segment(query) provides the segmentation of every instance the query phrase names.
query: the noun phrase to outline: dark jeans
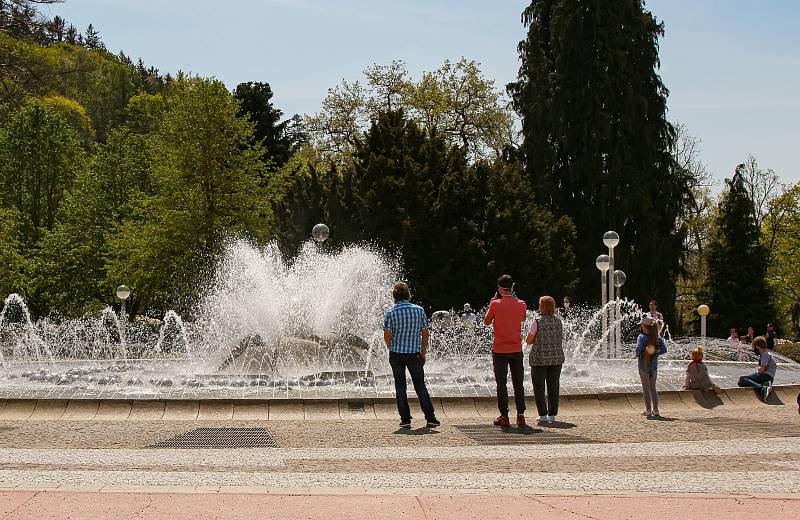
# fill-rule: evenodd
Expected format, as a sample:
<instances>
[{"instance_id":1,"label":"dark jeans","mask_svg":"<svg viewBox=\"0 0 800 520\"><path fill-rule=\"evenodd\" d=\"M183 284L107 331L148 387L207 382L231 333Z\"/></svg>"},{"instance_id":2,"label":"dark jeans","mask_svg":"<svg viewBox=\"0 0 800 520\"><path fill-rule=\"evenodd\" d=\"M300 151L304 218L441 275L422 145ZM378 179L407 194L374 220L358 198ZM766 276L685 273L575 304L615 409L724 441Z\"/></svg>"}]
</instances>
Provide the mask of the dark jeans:
<instances>
[{"instance_id":1,"label":"dark jeans","mask_svg":"<svg viewBox=\"0 0 800 520\"><path fill-rule=\"evenodd\" d=\"M539 416L556 416L558 412L559 396L560 376L562 365L549 365L545 366L532 366L531 369L535 399Z\"/></svg>"},{"instance_id":2,"label":"dark jeans","mask_svg":"<svg viewBox=\"0 0 800 520\"><path fill-rule=\"evenodd\" d=\"M509 408L509 399L507 385L508 370L510 369L514 393L516 410L518 415L524 415L526 407L525 403L524 386L524 375L523 352L506 354L502 353L493 353L493 364L494 374L496 381L498 406L501 416L508 416Z\"/></svg>"},{"instance_id":3,"label":"dark jeans","mask_svg":"<svg viewBox=\"0 0 800 520\"><path fill-rule=\"evenodd\" d=\"M434 408L425 383L424 368L424 362L419 354L409 354L390 352L389 359L393 372L398 410L403 422L410 422L411 416L407 395L406 368L411 376L415 392L419 399L421 408L427 420L436 420Z\"/></svg>"},{"instance_id":4,"label":"dark jeans","mask_svg":"<svg viewBox=\"0 0 800 520\"><path fill-rule=\"evenodd\" d=\"M768 383L773 381L773 377L765 373L757 373L759 372L746 376L739 377L738 384L739 387L751 387L756 389L760 389L764 383Z\"/></svg>"}]
</instances>

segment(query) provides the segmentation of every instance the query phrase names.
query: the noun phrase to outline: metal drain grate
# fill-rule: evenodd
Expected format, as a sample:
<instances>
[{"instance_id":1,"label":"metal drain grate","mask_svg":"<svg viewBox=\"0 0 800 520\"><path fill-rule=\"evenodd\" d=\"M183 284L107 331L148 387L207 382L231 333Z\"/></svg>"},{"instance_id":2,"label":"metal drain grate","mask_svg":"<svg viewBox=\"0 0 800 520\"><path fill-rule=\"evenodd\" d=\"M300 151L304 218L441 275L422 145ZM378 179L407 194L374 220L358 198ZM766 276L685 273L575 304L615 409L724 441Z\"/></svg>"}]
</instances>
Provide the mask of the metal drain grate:
<instances>
[{"instance_id":1,"label":"metal drain grate","mask_svg":"<svg viewBox=\"0 0 800 520\"><path fill-rule=\"evenodd\" d=\"M687 419L687 422L725 429L734 430L743 433L753 433L762 434L766 436L791 437L800 437L800 428L795 424L788 424L764 421L736 419L725 417L712 417L708 418L701 418Z\"/></svg>"},{"instance_id":2,"label":"metal drain grate","mask_svg":"<svg viewBox=\"0 0 800 520\"><path fill-rule=\"evenodd\" d=\"M197 449L202 448L220 449L229 448L278 448L277 444L267 429L263 428L197 428L190 431L151 445L147 448Z\"/></svg>"},{"instance_id":3,"label":"metal drain grate","mask_svg":"<svg viewBox=\"0 0 800 520\"><path fill-rule=\"evenodd\" d=\"M348 410L350 415L365 415L365 405L363 401L348 401Z\"/></svg>"},{"instance_id":4,"label":"metal drain grate","mask_svg":"<svg viewBox=\"0 0 800 520\"><path fill-rule=\"evenodd\" d=\"M529 444L565 444L586 443L595 444L604 442L578 436L562 433L549 428L540 429L528 428L519 429L514 427L500 429L491 425L480 424L482 425L458 425L454 427L474 441L482 445L506 445Z\"/></svg>"}]
</instances>

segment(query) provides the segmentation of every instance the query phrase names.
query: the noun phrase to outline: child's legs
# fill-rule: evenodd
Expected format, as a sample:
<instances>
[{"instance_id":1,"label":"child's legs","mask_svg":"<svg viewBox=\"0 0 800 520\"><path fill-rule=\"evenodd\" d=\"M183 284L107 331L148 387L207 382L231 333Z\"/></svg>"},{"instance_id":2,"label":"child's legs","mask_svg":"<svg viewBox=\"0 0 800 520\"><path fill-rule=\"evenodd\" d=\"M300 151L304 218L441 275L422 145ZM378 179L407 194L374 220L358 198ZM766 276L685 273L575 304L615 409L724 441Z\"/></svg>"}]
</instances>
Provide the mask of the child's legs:
<instances>
[{"instance_id":1,"label":"child's legs","mask_svg":"<svg viewBox=\"0 0 800 520\"><path fill-rule=\"evenodd\" d=\"M772 381L772 378L766 374L762 373L754 373L747 376L740 377L738 382L738 386L743 387L751 387L756 389L760 389L763 384L767 383Z\"/></svg>"},{"instance_id":2,"label":"child's legs","mask_svg":"<svg viewBox=\"0 0 800 520\"><path fill-rule=\"evenodd\" d=\"M639 370L639 372L643 390L643 395L645 403L645 408L647 412L651 412L651 405L650 382L650 373L644 370Z\"/></svg>"},{"instance_id":3,"label":"child's legs","mask_svg":"<svg viewBox=\"0 0 800 520\"><path fill-rule=\"evenodd\" d=\"M659 406L658 395L656 387L657 375L657 369L651 369L649 380L652 404L654 413L659 413Z\"/></svg>"}]
</instances>

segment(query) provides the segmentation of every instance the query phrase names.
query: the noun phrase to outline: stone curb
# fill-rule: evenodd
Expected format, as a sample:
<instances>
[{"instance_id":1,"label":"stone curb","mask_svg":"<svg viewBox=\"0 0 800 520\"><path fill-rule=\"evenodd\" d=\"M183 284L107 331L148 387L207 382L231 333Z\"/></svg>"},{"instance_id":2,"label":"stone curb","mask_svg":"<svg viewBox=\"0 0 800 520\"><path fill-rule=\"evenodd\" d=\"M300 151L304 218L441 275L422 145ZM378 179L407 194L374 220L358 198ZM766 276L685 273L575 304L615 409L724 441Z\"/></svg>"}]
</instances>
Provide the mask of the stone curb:
<instances>
[{"instance_id":1,"label":"stone curb","mask_svg":"<svg viewBox=\"0 0 800 520\"><path fill-rule=\"evenodd\" d=\"M364 399L284 399L262 400L232 399L187 400L75 399L0 399L0 421L49 421L53 420L86 421L271 421L291 420L300 421L395 419L397 414L394 398L368 398ZM671 391L659 392L661 410L668 412L708 410L720 407L739 408L775 405L794 405L800 389L800 385L778 385L767 403L763 403L752 389L740 388L725 388L719 394L697 391ZM573 414L611 415L636 413L644 407L641 393L562 394L561 407ZM492 417L498 413L495 397L436 397L433 401L438 414L445 418ZM411 407L418 407L418 400L411 398Z\"/></svg>"}]
</instances>

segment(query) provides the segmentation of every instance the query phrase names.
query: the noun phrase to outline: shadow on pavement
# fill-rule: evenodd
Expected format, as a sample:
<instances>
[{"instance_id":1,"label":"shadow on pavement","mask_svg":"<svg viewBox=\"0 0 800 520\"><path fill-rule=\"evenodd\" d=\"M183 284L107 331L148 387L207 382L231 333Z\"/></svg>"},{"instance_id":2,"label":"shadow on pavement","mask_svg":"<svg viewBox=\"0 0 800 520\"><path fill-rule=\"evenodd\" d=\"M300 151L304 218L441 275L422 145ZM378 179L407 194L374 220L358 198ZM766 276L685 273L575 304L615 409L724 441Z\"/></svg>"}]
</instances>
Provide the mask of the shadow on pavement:
<instances>
[{"instance_id":1,"label":"shadow on pavement","mask_svg":"<svg viewBox=\"0 0 800 520\"><path fill-rule=\"evenodd\" d=\"M440 432L436 430L430 428L424 427L413 429L407 429L401 428L392 433L396 435L428 435L439 434Z\"/></svg>"}]
</instances>

